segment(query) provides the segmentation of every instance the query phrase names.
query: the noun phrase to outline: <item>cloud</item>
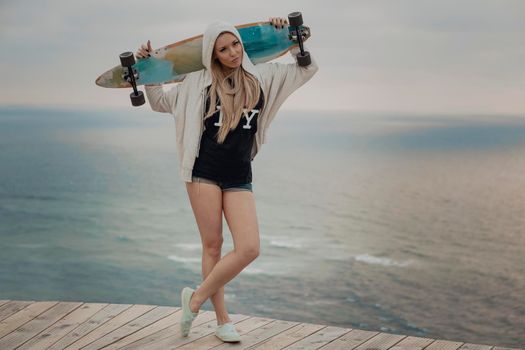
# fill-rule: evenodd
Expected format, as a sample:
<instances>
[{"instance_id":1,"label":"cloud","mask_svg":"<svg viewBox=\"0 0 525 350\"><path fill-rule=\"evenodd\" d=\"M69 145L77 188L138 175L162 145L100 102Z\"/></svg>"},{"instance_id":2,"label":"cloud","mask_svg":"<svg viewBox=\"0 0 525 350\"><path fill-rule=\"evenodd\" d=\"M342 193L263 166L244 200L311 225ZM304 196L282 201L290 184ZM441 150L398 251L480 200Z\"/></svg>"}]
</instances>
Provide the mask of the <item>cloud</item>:
<instances>
[{"instance_id":1,"label":"cloud","mask_svg":"<svg viewBox=\"0 0 525 350\"><path fill-rule=\"evenodd\" d=\"M423 0L375 1L302 1L298 9L294 4L273 0L263 2L229 1L160 1L152 2L106 1L4 1L0 5L0 43L6 53L0 59L0 72L3 78L0 103L74 105L118 106L128 108L127 91L104 89L95 86L94 80L103 71L118 63L118 53L129 50L135 51L140 44L150 39L154 46L161 46L201 33L209 22L219 18L235 23L254 22L300 10L313 32L307 46L320 65L319 73L284 104L284 109L342 109L438 112L459 112L524 113L523 92L525 49L521 44L525 26L525 2L508 0L492 1L433 1ZM282 57L278 62L291 62L291 57Z\"/></svg>"}]
</instances>

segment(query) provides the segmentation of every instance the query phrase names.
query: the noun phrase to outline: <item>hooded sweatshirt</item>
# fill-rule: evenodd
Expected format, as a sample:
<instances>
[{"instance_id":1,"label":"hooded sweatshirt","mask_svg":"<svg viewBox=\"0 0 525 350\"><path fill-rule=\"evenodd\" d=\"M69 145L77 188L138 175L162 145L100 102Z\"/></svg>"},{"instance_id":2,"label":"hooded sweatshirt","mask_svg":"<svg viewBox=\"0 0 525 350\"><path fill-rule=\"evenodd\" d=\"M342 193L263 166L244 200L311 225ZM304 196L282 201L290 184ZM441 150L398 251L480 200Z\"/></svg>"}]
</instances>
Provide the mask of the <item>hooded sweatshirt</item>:
<instances>
[{"instance_id":1,"label":"hooded sweatshirt","mask_svg":"<svg viewBox=\"0 0 525 350\"><path fill-rule=\"evenodd\" d=\"M311 64L305 67L299 66L296 57L300 51L298 45L289 50L296 63L262 63L254 65L249 58L245 50L239 32L232 24L222 21L215 21L208 26L203 34L202 55L202 63L205 68L185 75L183 81L171 87L170 91L164 91L161 85L150 85L145 87L146 95L152 110L170 114L174 117L178 160L179 164L179 175L184 182L192 182L192 172L199 150L204 127L205 105L205 95L207 87L211 86L212 78L210 71L212 55L216 39L222 32L226 31L235 35L241 43L243 51L242 67L258 79L264 98L264 105L258 116L257 129L251 150L251 160L253 160L266 140L267 131L278 110L285 100L297 89L311 79L318 69L315 59L311 56Z\"/></svg>"}]
</instances>

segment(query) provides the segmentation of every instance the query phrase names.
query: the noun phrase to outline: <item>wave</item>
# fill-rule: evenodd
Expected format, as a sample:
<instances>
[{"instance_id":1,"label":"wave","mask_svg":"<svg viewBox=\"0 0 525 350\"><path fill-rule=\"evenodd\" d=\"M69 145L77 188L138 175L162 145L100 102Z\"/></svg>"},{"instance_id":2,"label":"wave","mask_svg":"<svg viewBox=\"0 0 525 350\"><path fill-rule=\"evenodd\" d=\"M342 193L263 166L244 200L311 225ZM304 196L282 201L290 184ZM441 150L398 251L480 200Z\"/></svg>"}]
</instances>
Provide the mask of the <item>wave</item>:
<instances>
[{"instance_id":1,"label":"wave","mask_svg":"<svg viewBox=\"0 0 525 350\"><path fill-rule=\"evenodd\" d=\"M383 257L379 257L371 255L364 253L366 254L360 254L355 256L354 258L357 262L358 261L370 264L388 266L393 266L404 267L412 264L413 262L412 260L402 261L396 261L392 259Z\"/></svg>"}]
</instances>

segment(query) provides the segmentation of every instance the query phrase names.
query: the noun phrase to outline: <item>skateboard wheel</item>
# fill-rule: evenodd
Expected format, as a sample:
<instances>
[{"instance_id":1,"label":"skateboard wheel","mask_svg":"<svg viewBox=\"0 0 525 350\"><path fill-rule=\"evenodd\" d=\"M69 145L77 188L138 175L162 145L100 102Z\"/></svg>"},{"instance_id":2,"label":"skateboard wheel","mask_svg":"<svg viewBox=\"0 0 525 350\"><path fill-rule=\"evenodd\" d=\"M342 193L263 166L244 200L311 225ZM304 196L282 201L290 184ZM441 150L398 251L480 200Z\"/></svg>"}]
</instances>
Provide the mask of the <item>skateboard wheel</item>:
<instances>
[{"instance_id":1,"label":"skateboard wheel","mask_svg":"<svg viewBox=\"0 0 525 350\"><path fill-rule=\"evenodd\" d=\"M134 56L132 52L125 52L119 55L121 63L122 66L124 67L131 66L135 64L135 60Z\"/></svg>"},{"instance_id":2,"label":"skateboard wheel","mask_svg":"<svg viewBox=\"0 0 525 350\"><path fill-rule=\"evenodd\" d=\"M133 91L130 95L130 98L133 106L139 106L144 104L145 102L145 100L144 95L142 91L137 91L137 96Z\"/></svg>"},{"instance_id":3,"label":"skateboard wheel","mask_svg":"<svg viewBox=\"0 0 525 350\"><path fill-rule=\"evenodd\" d=\"M304 54L300 53L298 53L297 57L297 61L299 66L307 66L311 64L311 59L310 55L308 51L304 51Z\"/></svg>"},{"instance_id":4,"label":"skateboard wheel","mask_svg":"<svg viewBox=\"0 0 525 350\"><path fill-rule=\"evenodd\" d=\"M301 12L293 12L288 15L289 25L297 27L302 25L303 23L302 15Z\"/></svg>"}]
</instances>

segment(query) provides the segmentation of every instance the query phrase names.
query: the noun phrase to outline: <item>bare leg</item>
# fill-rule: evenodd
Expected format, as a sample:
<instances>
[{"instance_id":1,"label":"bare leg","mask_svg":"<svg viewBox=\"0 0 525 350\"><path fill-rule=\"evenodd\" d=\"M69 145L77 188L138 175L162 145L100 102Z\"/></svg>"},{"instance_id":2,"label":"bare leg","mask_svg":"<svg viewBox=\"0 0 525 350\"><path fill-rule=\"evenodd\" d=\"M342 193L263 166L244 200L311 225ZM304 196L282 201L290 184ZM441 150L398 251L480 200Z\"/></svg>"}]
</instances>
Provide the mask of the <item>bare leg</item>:
<instances>
[{"instance_id":1,"label":"bare leg","mask_svg":"<svg viewBox=\"0 0 525 350\"><path fill-rule=\"evenodd\" d=\"M232 320L229 318L225 303L224 296L224 285L214 294L210 298L216 313L217 323L219 326ZM203 279L205 279L209 274L220 259L220 255L215 254L211 254L204 250L202 260L202 269Z\"/></svg>"},{"instance_id":2,"label":"bare leg","mask_svg":"<svg viewBox=\"0 0 525 350\"><path fill-rule=\"evenodd\" d=\"M193 295L190 302L190 308L193 312L197 312L203 303L237 275L259 255L260 246L258 225L257 221L255 204L253 193L248 191L225 191L223 194L223 206L224 214L233 237L234 245L234 250L230 252L226 255L216 264L200 286Z\"/></svg>"},{"instance_id":3,"label":"bare leg","mask_svg":"<svg viewBox=\"0 0 525 350\"><path fill-rule=\"evenodd\" d=\"M201 237L203 249L202 258L202 279L205 280L212 270L215 265L220 261L223 241L222 232L222 211L222 192L218 185L196 182L188 182L186 185L191 205L195 215ZM226 308L224 298L224 287L213 293L210 298L215 310L218 325L223 324L230 321Z\"/></svg>"},{"instance_id":4,"label":"bare leg","mask_svg":"<svg viewBox=\"0 0 525 350\"><path fill-rule=\"evenodd\" d=\"M193 295L190 302L190 308L193 312L197 312L205 301L218 291L222 287L230 281L242 271L253 259L248 259L242 256L240 252L231 251L218 262L200 286Z\"/></svg>"}]
</instances>

